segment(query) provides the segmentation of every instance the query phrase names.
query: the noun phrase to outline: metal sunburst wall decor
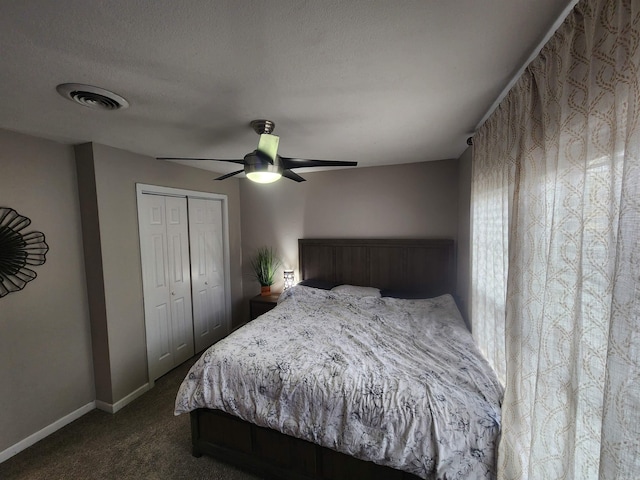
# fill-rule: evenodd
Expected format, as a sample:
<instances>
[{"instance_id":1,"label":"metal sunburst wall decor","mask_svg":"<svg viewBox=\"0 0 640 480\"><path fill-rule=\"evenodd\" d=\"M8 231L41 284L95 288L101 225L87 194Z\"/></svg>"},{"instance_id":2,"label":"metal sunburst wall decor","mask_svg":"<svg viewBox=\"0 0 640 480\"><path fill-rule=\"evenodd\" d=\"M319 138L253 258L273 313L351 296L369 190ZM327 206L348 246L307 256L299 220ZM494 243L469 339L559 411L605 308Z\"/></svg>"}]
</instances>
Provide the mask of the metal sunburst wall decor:
<instances>
[{"instance_id":1,"label":"metal sunburst wall decor","mask_svg":"<svg viewBox=\"0 0 640 480\"><path fill-rule=\"evenodd\" d=\"M22 231L32 223L30 219L19 214L14 209L6 207L0 207L0 298L12 293L23 289L27 283L35 279L38 274L27 266L36 266L44 264L46 260L46 254L49 248L45 241L44 233L35 231L25 232Z\"/></svg>"}]
</instances>

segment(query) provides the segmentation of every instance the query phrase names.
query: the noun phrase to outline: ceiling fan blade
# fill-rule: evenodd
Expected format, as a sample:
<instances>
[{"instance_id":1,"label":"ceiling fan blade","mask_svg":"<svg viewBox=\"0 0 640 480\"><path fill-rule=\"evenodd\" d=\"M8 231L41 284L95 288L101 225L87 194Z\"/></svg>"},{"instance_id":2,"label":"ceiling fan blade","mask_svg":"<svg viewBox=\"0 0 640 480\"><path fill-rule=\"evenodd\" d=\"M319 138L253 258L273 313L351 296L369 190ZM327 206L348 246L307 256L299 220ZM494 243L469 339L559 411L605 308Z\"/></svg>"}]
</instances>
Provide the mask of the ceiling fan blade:
<instances>
[{"instance_id":1,"label":"ceiling fan blade","mask_svg":"<svg viewBox=\"0 0 640 480\"><path fill-rule=\"evenodd\" d=\"M267 154L261 151L256 149L245 156L242 163L246 165L256 164L260 165L263 164L268 163L272 165L274 164L274 159Z\"/></svg>"},{"instance_id":2,"label":"ceiling fan blade","mask_svg":"<svg viewBox=\"0 0 640 480\"><path fill-rule=\"evenodd\" d=\"M282 176L288 178L297 182L302 182L307 180L290 170L286 169L284 170L283 171Z\"/></svg>"},{"instance_id":3,"label":"ceiling fan blade","mask_svg":"<svg viewBox=\"0 0 640 480\"><path fill-rule=\"evenodd\" d=\"M174 157L157 157L158 160L184 160L207 161L218 161L235 163L244 165L244 160L236 159L224 159L202 158L194 158Z\"/></svg>"},{"instance_id":4,"label":"ceiling fan blade","mask_svg":"<svg viewBox=\"0 0 640 480\"><path fill-rule=\"evenodd\" d=\"M299 168L310 167L322 167L345 166L357 166L357 162L351 161L316 160L304 159L296 158L280 157L282 164L285 169Z\"/></svg>"},{"instance_id":5,"label":"ceiling fan blade","mask_svg":"<svg viewBox=\"0 0 640 480\"><path fill-rule=\"evenodd\" d=\"M244 168L243 170L236 171L219 177L217 178L214 179L216 180L223 180L238 174L244 172Z\"/></svg>"}]
</instances>

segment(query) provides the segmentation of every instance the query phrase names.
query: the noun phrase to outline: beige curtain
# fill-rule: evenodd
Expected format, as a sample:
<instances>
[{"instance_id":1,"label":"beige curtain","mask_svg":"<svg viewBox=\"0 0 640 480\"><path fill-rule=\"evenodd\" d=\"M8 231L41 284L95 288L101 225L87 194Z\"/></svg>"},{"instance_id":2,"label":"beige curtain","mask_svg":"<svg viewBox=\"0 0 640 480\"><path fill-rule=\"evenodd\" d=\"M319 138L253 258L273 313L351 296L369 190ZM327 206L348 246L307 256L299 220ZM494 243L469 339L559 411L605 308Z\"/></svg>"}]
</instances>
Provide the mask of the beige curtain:
<instances>
[{"instance_id":1,"label":"beige curtain","mask_svg":"<svg viewBox=\"0 0 640 480\"><path fill-rule=\"evenodd\" d=\"M474 336L505 384L498 475L500 479L640 479L640 0L582 0L576 7L474 138L472 197L472 319Z\"/></svg>"}]
</instances>

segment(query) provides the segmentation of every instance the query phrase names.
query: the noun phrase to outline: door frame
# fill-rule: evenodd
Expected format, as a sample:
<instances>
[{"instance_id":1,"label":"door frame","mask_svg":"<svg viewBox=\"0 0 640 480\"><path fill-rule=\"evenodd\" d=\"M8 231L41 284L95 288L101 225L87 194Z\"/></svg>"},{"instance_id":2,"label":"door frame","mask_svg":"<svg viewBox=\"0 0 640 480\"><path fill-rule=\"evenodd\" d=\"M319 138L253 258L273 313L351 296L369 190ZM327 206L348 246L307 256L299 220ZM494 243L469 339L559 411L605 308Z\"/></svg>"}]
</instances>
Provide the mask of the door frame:
<instances>
[{"instance_id":1,"label":"door frame","mask_svg":"<svg viewBox=\"0 0 640 480\"><path fill-rule=\"evenodd\" d=\"M224 263L224 284L225 292L224 296L225 306L224 310L227 324L227 331L229 331L231 326L231 289L230 266L229 228L228 207L228 196L224 194L196 191L178 188L160 186L148 184L136 183L136 195L138 228L140 251L140 267L142 276L142 236L140 230L140 218L142 214L141 210L142 206L139 200L143 194L191 198L196 198L221 201L222 205L222 231ZM149 361L147 357L147 371L150 389L154 386L155 382L149 372ZM147 334L146 329L146 317L145 320L145 343ZM144 301L144 289L143 291L143 303Z\"/></svg>"}]
</instances>

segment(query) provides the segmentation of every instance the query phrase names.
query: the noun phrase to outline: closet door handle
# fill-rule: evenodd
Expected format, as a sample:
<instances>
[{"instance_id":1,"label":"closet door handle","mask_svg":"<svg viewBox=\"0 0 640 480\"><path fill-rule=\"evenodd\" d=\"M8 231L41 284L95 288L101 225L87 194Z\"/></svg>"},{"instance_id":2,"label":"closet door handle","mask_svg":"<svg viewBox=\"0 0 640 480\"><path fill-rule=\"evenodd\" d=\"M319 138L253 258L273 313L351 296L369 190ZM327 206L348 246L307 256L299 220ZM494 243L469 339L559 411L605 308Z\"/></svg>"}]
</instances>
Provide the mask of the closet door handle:
<instances>
[{"instance_id":1,"label":"closet door handle","mask_svg":"<svg viewBox=\"0 0 640 480\"><path fill-rule=\"evenodd\" d=\"M172 291L171 294L173 296L175 296L175 291Z\"/></svg>"}]
</instances>

